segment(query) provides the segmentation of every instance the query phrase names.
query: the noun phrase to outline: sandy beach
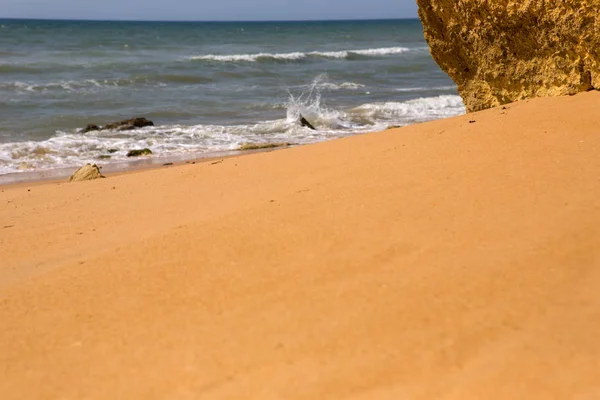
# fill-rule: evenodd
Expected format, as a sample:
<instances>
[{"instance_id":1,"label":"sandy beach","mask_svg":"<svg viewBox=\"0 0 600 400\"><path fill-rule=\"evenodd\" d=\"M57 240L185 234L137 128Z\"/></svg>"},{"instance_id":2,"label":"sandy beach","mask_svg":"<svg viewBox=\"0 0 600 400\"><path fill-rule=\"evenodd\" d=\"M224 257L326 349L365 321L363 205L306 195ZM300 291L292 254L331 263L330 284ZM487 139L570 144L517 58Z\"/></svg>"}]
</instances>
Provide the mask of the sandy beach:
<instances>
[{"instance_id":1,"label":"sandy beach","mask_svg":"<svg viewBox=\"0 0 600 400\"><path fill-rule=\"evenodd\" d=\"M0 185L0 391L2 399L563 399L600 399L600 92L590 92L571 97L537 99L444 120L321 143L203 163L138 171L89 182Z\"/></svg>"}]
</instances>

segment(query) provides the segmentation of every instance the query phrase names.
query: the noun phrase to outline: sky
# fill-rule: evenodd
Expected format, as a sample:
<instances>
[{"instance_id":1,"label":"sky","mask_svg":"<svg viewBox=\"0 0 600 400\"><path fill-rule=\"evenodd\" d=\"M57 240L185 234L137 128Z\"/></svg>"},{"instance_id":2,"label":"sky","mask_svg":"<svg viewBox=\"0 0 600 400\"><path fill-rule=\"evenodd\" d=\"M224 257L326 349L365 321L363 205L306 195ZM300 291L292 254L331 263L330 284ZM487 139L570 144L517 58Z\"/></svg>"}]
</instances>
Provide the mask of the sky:
<instances>
[{"instance_id":1,"label":"sky","mask_svg":"<svg viewBox=\"0 0 600 400\"><path fill-rule=\"evenodd\" d=\"M227 21L238 20L307 20L340 19L417 18L415 0L241 0L97 0L0 0L0 18L32 18L118 20L191 20L202 21L223 20Z\"/></svg>"}]
</instances>

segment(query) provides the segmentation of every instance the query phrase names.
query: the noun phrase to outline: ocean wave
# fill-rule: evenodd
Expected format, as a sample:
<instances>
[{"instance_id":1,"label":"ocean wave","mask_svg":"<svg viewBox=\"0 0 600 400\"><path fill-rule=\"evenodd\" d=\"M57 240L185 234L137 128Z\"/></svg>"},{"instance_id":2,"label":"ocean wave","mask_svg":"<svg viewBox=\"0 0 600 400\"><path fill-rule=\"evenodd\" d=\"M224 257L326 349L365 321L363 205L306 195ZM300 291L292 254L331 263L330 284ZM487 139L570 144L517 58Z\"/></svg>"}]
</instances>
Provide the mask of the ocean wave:
<instances>
[{"instance_id":1,"label":"ocean wave","mask_svg":"<svg viewBox=\"0 0 600 400\"><path fill-rule=\"evenodd\" d=\"M39 92L60 91L75 92L82 91L87 92L102 89L111 89L136 86L140 86L163 87L169 84L204 84L213 82L214 80L208 77L192 75L164 74L162 75L134 76L129 78L109 79L64 80L53 82L37 82L17 81L0 83L0 91L5 91L21 93L30 92Z\"/></svg>"},{"instance_id":2,"label":"ocean wave","mask_svg":"<svg viewBox=\"0 0 600 400\"><path fill-rule=\"evenodd\" d=\"M243 54L221 55L210 54L208 55L201 55L189 57L189 59L194 60L218 62L287 62L308 59L328 58L329 59L354 59L358 56L367 57L378 57L401 54L412 50L404 47L390 47L388 48L381 48L319 52L320 51L304 52L274 53L259 53Z\"/></svg>"},{"instance_id":3,"label":"ocean wave","mask_svg":"<svg viewBox=\"0 0 600 400\"><path fill-rule=\"evenodd\" d=\"M365 87L365 85L363 84L351 82L344 82L339 84L331 83L325 83L321 86L325 89L330 90L338 90L342 89L353 90L357 90Z\"/></svg>"},{"instance_id":4,"label":"ocean wave","mask_svg":"<svg viewBox=\"0 0 600 400\"><path fill-rule=\"evenodd\" d=\"M374 49L356 50L352 50L348 52L367 56L378 56L398 54L403 53L410 50L409 48L399 47L394 47L390 48L380 48Z\"/></svg>"},{"instance_id":5,"label":"ocean wave","mask_svg":"<svg viewBox=\"0 0 600 400\"><path fill-rule=\"evenodd\" d=\"M442 95L440 96L419 98L403 102L389 102L366 104L355 108L351 111L361 120L385 122L391 122L391 125L405 125L417 122L422 122L464 114L466 112L464 104L460 96L452 95Z\"/></svg>"},{"instance_id":6,"label":"ocean wave","mask_svg":"<svg viewBox=\"0 0 600 400\"><path fill-rule=\"evenodd\" d=\"M352 82L341 82L337 83L333 82L324 81L320 82L317 82L313 89L333 91L342 90L356 90L361 89L366 87L366 85L360 83ZM298 85L293 87L295 88L305 90L313 88L313 85Z\"/></svg>"},{"instance_id":7,"label":"ocean wave","mask_svg":"<svg viewBox=\"0 0 600 400\"><path fill-rule=\"evenodd\" d=\"M97 131L84 134L60 131L45 141L35 141L0 143L0 175L14 172L51 169L66 167L76 167L88 162L107 164L132 161L125 156L129 149L150 148L157 157L181 156L187 154L195 155L236 150L244 143L288 142L298 144L312 143L325 140L385 129L390 126L400 126L463 114L465 110L462 100L459 96L448 95L415 99L403 102L368 103L349 110L326 108L321 104L318 86L323 81L315 80L315 89L304 96L292 97L286 106L287 116L282 119L230 126L220 125L164 125L123 132L107 131ZM318 128L314 131L301 126L297 123L300 113Z\"/></svg>"},{"instance_id":8,"label":"ocean wave","mask_svg":"<svg viewBox=\"0 0 600 400\"><path fill-rule=\"evenodd\" d=\"M0 90L20 92L42 92L59 90L64 91L73 92L81 90L103 88L111 88L125 86L129 86L135 83L135 80L126 79L104 80L87 79L85 80L77 81L67 80L52 82L41 83L17 81L5 83L0 83Z\"/></svg>"},{"instance_id":9,"label":"ocean wave","mask_svg":"<svg viewBox=\"0 0 600 400\"><path fill-rule=\"evenodd\" d=\"M202 84L214 82L214 79L209 78L209 77L193 75L175 74L164 74L166 75L149 76L144 79L148 82L158 82L165 83L163 82L182 84Z\"/></svg>"},{"instance_id":10,"label":"ocean wave","mask_svg":"<svg viewBox=\"0 0 600 400\"><path fill-rule=\"evenodd\" d=\"M130 149L149 148L153 151L154 156L163 157L231 151L238 149L244 143L263 143L271 141L289 141L292 136L295 143L305 143L316 140L314 136L301 134L295 135L295 131L308 129L283 119L274 121L267 121L253 124L229 126L209 125L186 126L180 125L167 125L143 128L133 131L118 132L114 131L100 131L85 133L59 131L52 137L46 140L0 143L0 175L11 173L72 167L76 167L86 163L111 164L132 161L126 154Z\"/></svg>"},{"instance_id":11,"label":"ocean wave","mask_svg":"<svg viewBox=\"0 0 600 400\"><path fill-rule=\"evenodd\" d=\"M306 53L296 52L291 53L278 53L274 54L268 53L246 54L230 55L217 55L195 56L191 57L192 60L207 60L221 62L255 62L265 60L278 60L282 61L289 60L297 60L306 58Z\"/></svg>"},{"instance_id":12,"label":"ocean wave","mask_svg":"<svg viewBox=\"0 0 600 400\"><path fill-rule=\"evenodd\" d=\"M32 61L23 60L19 61L6 61L0 62L0 72L8 74L28 74L33 75L42 73L46 74L63 73L71 71L78 72L82 70L97 71L103 71L111 69L116 70L127 70L133 65L138 65L138 61L131 62L130 60L116 59L96 59L92 57L86 58L84 55L77 58L66 56L60 60L56 58ZM163 67L165 64L165 60L143 60L144 67ZM173 64L179 61L176 59L172 59Z\"/></svg>"}]
</instances>

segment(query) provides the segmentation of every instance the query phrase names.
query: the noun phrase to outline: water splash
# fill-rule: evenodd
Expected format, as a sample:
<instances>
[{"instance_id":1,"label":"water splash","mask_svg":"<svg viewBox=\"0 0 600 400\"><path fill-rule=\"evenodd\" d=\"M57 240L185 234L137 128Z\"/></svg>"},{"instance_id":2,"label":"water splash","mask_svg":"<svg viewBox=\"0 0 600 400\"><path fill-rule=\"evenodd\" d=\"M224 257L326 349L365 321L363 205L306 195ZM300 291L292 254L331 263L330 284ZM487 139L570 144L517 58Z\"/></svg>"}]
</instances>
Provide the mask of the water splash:
<instances>
[{"instance_id":1,"label":"water splash","mask_svg":"<svg viewBox=\"0 0 600 400\"><path fill-rule=\"evenodd\" d=\"M53 137L42 141L31 141L0 143L0 175L9 173L36 170L45 170L64 167L74 167L87 162L108 164L128 162L127 150L150 147L156 157L170 157L188 154L203 154L236 150L244 143L256 143L287 142L297 144L311 143L385 129L390 126L400 126L463 114L465 110L461 97L454 95L443 95L431 97L422 97L400 102L389 102L367 103L351 109L335 109L325 104L325 94L340 83L331 82L327 74L320 74L308 85L286 88L289 100L277 106L285 106L286 113L285 118L238 125L164 125L123 132L111 131L97 131L84 134L74 131L57 131ZM299 122L300 114L318 129L314 130L301 126Z\"/></svg>"},{"instance_id":2,"label":"water splash","mask_svg":"<svg viewBox=\"0 0 600 400\"><path fill-rule=\"evenodd\" d=\"M310 85L307 91L303 91L300 95L296 96L288 89L289 100L286 104L288 122L298 121L301 115L307 119L311 124L318 128L327 129L347 129L352 128L352 124L348 122L348 117L345 112L328 108L322 104L322 90L328 87L329 83L327 74L319 74Z\"/></svg>"}]
</instances>

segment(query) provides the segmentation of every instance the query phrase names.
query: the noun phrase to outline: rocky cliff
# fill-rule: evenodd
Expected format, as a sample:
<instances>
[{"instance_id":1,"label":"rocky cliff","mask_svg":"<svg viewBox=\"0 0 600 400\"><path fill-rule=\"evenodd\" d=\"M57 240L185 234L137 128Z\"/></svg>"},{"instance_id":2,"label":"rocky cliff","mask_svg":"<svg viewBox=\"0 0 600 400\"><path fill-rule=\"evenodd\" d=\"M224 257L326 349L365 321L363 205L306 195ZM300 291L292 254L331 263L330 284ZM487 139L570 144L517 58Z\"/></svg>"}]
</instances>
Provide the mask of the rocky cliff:
<instances>
[{"instance_id":1,"label":"rocky cliff","mask_svg":"<svg viewBox=\"0 0 600 400\"><path fill-rule=\"evenodd\" d=\"M434 59L455 82L466 105L468 111L476 111L527 98L566 95L600 88L600 0L417 0L419 15L424 27L424 33Z\"/></svg>"}]
</instances>

